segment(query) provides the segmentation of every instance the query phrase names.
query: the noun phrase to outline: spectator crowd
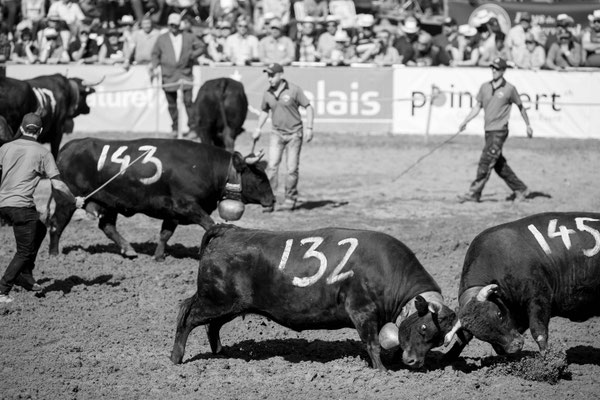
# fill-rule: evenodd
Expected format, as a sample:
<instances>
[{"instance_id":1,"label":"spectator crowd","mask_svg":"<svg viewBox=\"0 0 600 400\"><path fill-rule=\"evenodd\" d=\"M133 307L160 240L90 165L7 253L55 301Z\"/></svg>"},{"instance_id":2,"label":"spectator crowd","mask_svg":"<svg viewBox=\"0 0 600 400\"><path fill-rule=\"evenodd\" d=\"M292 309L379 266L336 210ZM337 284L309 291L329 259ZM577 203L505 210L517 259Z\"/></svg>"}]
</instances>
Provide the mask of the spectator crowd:
<instances>
[{"instance_id":1,"label":"spectator crowd","mask_svg":"<svg viewBox=\"0 0 600 400\"><path fill-rule=\"evenodd\" d=\"M159 35L166 30L166 15L175 11L181 15L181 29L194 34L202 46L197 61L201 66L225 63L237 65L311 63L338 66L366 63L378 65L437 66L489 66L495 58L502 57L513 67L527 69L547 69L558 70L581 67L600 67L600 8L588 16L590 25L581 29L567 13L558 16L554 33L546 35L526 12L520 13L513 27L503 29L495 15L484 9L471 17L470 24L459 25L450 17L443 19L441 30L432 31L429 25L422 24L417 15L409 13L400 21L363 14L357 14L354 23L349 24L330 12L328 0L49 0L0 0L2 7L0 25L0 63L49 64L67 63L116 65L126 68L133 64L150 64L153 47Z\"/></svg>"}]
</instances>

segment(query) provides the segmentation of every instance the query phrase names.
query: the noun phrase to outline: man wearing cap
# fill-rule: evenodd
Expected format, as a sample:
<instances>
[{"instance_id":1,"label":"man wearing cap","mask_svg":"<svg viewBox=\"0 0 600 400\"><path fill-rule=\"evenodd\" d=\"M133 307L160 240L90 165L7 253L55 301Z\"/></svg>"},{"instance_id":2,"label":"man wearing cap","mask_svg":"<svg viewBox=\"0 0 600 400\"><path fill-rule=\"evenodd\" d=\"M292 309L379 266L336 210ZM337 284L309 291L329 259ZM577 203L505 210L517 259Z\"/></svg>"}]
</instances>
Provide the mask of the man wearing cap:
<instances>
[{"instance_id":1,"label":"man wearing cap","mask_svg":"<svg viewBox=\"0 0 600 400\"><path fill-rule=\"evenodd\" d=\"M546 58L546 68L553 70L563 70L561 69L580 67L582 64L582 54L583 54L581 45L574 40L570 31L565 29L558 32L557 35L557 39L549 48Z\"/></svg>"},{"instance_id":2,"label":"man wearing cap","mask_svg":"<svg viewBox=\"0 0 600 400\"><path fill-rule=\"evenodd\" d=\"M257 37L249 33L249 26L250 22L247 17L241 16L236 21L237 32L231 35L226 38L225 47L224 51L229 60L236 65L249 65L251 62L258 61L258 41Z\"/></svg>"},{"instance_id":3,"label":"man wearing cap","mask_svg":"<svg viewBox=\"0 0 600 400\"><path fill-rule=\"evenodd\" d=\"M267 74L270 87L263 96L260 113L257 126L253 136L254 141L258 140L261 134L261 129L268 117L270 110L273 129L270 136L269 159L266 173L269 178L273 192L276 192L278 184L278 170L284 152L287 148L287 175L285 185L285 201L279 210L291 211L295 208L298 195L297 187L299 174L299 162L303 136L305 136L306 142L311 142L313 135L313 125L314 113L310 102L300 87L283 79L284 68L279 64L274 63L269 65L264 70ZM303 124L298 107L304 107L306 111L307 124L303 131ZM273 207L265 210L272 211Z\"/></svg>"},{"instance_id":4,"label":"man wearing cap","mask_svg":"<svg viewBox=\"0 0 600 400\"><path fill-rule=\"evenodd\" d=\"M282 65L290 65L295 59L295 46L293 41L288 37L283 34L283 28L279 19L272 19L269 24L269 34L260 40L259 45L259 57L260 61L266 64L276 63Z\"/></svg>"},{"instance_id":5,"label":"man wearing cap","mask_svg":"<svg viewBox=\"0 0 600 400\"><path fill-rule=\"evenodd\" d=\"M331 56L333 51L336 47L336 43L335 36L338 30L338 21L336 17L331 15L326 17L325 24L325 31L321 33L318 39L316 51L320 60L324 62L329 62L332 60Z\"/></svg>"},{"instance_id":6,"label":"man wearing cap","mask_svg":"<svg viewBox=\"0 0 600 400\"><path fill-rule=\"evenodd\" d=\"M438 34L433 37L433 44L443 50L447 53L450 60L455 60L459 59L458 52L459 43L458 42L458 27L457 23L455 19L451 17L446 17L443 21L442 28L442 32Z\"/></svg>"},{"instance_id":7,"label":"man wearing cap","mask_svg":"<svg viewBox=\"0 0 600 400\"><path fill-rule=\"evenodd\" d=\"M512 103L517 105L527 126L527 136L531 138L533 133L526 110L523 106L516 88L505 80L503 76L507 68L507 62L501 58L496 58L491 65L493 80L482 84L476 98L477 102L459 127L460 132L464 131L468 122L477 116L482 107L484 111L485 145L480 159L475 180L471 184L469 192L457 198L460 203L469 201L476 202L480 201L482 191L493 169L501 177L514 192L516 201L521 201L525 199L528 192L527 187L516 175L509 166L502 153L502 147L508 135L508 122Z\"/></svg>"},{"instance_id":8,"label":"man wearing cap","mask_svg":"<svg viewBox=\"0 0 600 400\"><path fill-rule=\"evenodd\" d=\"M585 60L586 58L585 66L590 67L600 67L600 8L588 16L588 20L590 21L590 27L585 30L582 36L582 46L585 53Z\"/></svg>"},{"instance_id":9,"label":"man wearing cap","mask_svg":"<svg viewBox=\"0 0 600 400\"><path fill-rule=\"evenodd\" d=\"M71 60L80 64L91 64L98 61L99 48L95 40L90 39L90 31L89 27L83 27L79 30L78 38L70 43L68 47L68 52Z\"/></svg>"},{"instance_id":10,"label":"man wearing cap","mask_svg":"<svg viewBox=\"0 0 600 400\"><path fill-rule=\"evenodd\" d=\"M68 187L60 180L59 171L50 151L36 141L43 128L41 119L37 114L29 113L24 116L20 129L22 136L15 140L7 143L0 147L0 215L12 223L17 249L16 253L7 268L0 282L0 303L11 303L14 299L8 295L10 291L15 284L31 291L40 291L41 287L36 282L32 275L38 250L46 234L46 226L40 221L35 205L33 195L36 188L42 177L49 178L53 188L62 192L67 196L71 198L78 208L82 207L85 199L81 197L74 198Z\"/></svg>"},{"instance_id":11,"label":"man wearing cap","mask_svg":"<svg viewBox=\"0 0 600 400\"><path fill-rule=\"evenodd\" d=\"M181 85L183 92L183 100L187 113L188 118L189 134L195 134L196 123L192 100L193 77L192 70L193 63L205 50L203 43L192 34L181 30L181 16L176 13L171 13L168 18L169 31L158 37L152 51L152 60L149 66L149 72L152 81L158 74L157 67L161 67L163 89L168 103L168 110L172 120L172 130L175 135L178 131L178 123L177 92Z\"/></svg>"}]
</instances>

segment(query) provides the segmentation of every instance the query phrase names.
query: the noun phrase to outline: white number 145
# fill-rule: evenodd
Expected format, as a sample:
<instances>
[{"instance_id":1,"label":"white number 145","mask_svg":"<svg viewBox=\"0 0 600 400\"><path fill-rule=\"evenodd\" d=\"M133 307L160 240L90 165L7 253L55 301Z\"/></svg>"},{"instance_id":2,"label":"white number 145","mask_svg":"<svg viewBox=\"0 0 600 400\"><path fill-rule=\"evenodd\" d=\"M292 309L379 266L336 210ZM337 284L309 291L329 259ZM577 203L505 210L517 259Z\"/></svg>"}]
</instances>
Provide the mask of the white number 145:
<instances>
[{"instance_id":1,"label":"white number 145","mask_svg":"<svg viewBox=\"0 0 600 400\"><path fill-rule=\"evenodd\" d=\"M584 224L587 222L598 222L598 219L583 217L579 218L575 218L576 227L579 231L591 234L595 241L594 247L582 250L583 254L588 257L592 257L600 252L600 232ZM548 238L555 238L560 237L567 251L571 248L571 240L570 235L577 232L562 225L557 228L557 219L553 219L548 222L547 233ZM541 232L531 223L528 228L546 254L550 255L552 252L548 243Z\"/></svg>"}]
</instances>

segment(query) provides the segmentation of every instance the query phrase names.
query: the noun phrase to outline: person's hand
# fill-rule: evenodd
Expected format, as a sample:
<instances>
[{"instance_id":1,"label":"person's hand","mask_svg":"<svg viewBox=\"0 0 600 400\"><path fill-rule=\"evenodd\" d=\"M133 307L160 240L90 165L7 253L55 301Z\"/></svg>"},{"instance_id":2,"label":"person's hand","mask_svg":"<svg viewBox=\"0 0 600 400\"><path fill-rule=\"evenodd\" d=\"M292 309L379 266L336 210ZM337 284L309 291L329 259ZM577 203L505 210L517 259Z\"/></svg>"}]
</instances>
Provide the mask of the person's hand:
<instances>
[{"instance_id":1,"label":"person's hand","mask_svg":"<svg viewBox=\"0 0 600 400\"><path fill-rule=\"evenodd\" d=\"M459 127L458 131L461 132L463 132L466 128L466 123L464 122L460 124Z\"/></svg>"},{"instance_id":2,"label":"person's hand","mask_svg":"<svg viewBox=\"0 0 600 400\"><path fill-rule=\"evenodd\" d=\"M85 198L80 196L76 196L75 199L75 204L78 209L81 209L83 206L85 202Z\"/></svg>"},{"instance_id":3,"label":"person's hand","mask_svg":"<svg viewBox=\"0 0 600 400\"><path fill-rule=\"evenodd\" d=\"M311 141L313 137L313 128L311 127L306 127L304 130L304 134L306 138L306 141L307 143Z\"/></svg>"},{"instance_id":4,"label":"person's hand","mask_svg":"<svg viewBox=\"0 0 600 400\"><path fill-rule=\"evenodd\" d=\"M528 125L527 128L527 134L528 138L532 138L533 134L533 131L530 125Z\"/></svg>"},{"instance_id":5,"label":"person's hand","mask_svg":"<svg viewBox=\"0 0 600 400\"><path fill-rule=\"evenodd\" d=\"M255 141L256 141L260 138L261 134L261 129L260 127L256 127L256 128L252 135L252 139Z\"/></svg>"}]
</instances>

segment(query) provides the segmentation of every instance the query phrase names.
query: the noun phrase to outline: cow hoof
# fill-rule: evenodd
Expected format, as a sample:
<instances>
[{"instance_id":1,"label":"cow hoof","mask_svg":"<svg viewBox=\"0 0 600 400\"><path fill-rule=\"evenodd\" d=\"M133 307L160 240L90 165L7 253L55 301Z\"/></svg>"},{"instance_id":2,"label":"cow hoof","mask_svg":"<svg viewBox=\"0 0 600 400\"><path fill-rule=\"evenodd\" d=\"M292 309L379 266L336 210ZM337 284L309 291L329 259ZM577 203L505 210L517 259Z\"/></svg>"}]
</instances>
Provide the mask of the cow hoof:
<instances>
[{"instance_id":1,"label":"cow hoof","mask_svg":"<svg viewBox=\"0 0 600 400\"><path fill-rule=\"evenodd\" d=\"M164 262L166 257L164 256L166 255L161 255L163 256L155 256L154 258L156 262Z\"/></svg>"},{"instance_id":2,"label":"cow hoof","mask_svg":"<svg viewBox=\"0 0 600 400\"><path fill-rule=\"evenodd\" d=\"M124 250L126 251L122 251L122 255L126 258L130 259L134 259L138 257L138 255L135 251L131 250Z\"/></svg>"}]
</instances>

